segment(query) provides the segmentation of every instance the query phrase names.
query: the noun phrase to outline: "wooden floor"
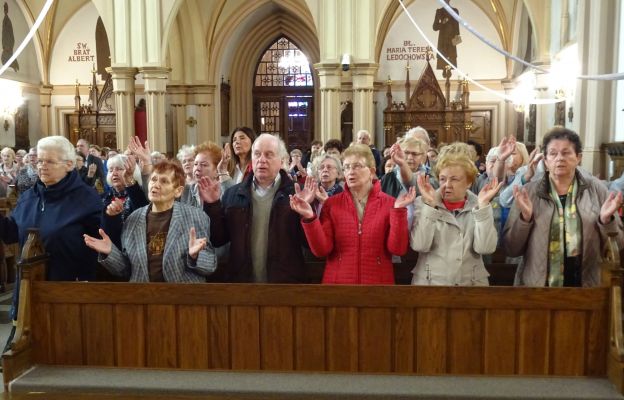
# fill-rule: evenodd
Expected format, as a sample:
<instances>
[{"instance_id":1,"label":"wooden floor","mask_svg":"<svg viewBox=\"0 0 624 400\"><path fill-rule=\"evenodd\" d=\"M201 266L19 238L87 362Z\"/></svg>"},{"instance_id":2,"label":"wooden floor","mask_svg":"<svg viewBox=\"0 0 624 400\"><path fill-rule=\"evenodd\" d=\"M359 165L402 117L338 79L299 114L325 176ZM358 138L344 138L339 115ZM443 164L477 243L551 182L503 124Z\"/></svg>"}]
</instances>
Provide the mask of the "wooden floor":
<instances>
[{"instance_id":1,"label":"wooden floor","mask_svg":"<svg viewBox=\"0 0 624 400\"><path fill-rule=\"evenodd\" d=\"M78 393L74 394L62 393L35 393L23 394L1 393L0 399L5 400L144 400L148 399L153 400L192 400L196 399L217 400L261 400L276 399L273 397L248 395L240 396L225 396L221 395L215 396L206 395L196 396L176 396L166 395L162 396L148 395L133 395L121 394L117 395L99 394L82 394Z\"/></svg>"}]
</instances>

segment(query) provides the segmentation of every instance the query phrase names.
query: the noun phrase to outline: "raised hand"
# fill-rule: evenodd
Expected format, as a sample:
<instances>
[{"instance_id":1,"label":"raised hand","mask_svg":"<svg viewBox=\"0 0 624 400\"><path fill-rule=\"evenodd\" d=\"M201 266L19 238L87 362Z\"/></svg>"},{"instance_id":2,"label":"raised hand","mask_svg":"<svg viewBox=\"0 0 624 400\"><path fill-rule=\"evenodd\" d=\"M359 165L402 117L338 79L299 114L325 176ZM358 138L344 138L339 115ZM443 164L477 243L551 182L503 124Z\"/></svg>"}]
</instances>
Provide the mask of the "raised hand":
<instances>
[{"instance_id":1,"label":"raised hand","mask_svg":"<svg viewBox=\"0 0 624 400\"><path fill-rule=\"evenodd\" d=\"M390 155L392 159L395 163L397 165L400 167L404 165L406 161L405 162L405 157L404 153L402 149L398 143L396 143L391 146Z\"/></svg>"},{"instance_id":2,"label":"raised hand","mask_svg":"<svg viewBox=\"0 0 624 400\"><path fill-rule=\"evenodd\" d=\"M615 192L610 192L607 198L603 204L600 211L600 221L602 224L606 224L610 222L612 217L617 210L621 207L623 197L622 192L619 191Z\"/></svg>"},{"instance_id":3,"label":"raised hand","mask_svg":"<svg viewBox=\"0 0 624 400\"><path fill-rule=\"evenodd\" d=\"M127 183L132 181L133 179L134 174L135 164L129 157L126 157L124 161L125 172L124 175L124 181Z\"/></svg>"},{"instance_id":4,"label":"raised hand","mask_svg":"<svg viewBox=\"0 0 624 400\"><path fill-rule=\"evenodd\" d=\"M401 195L396 199L394 204L394 208L402 208L406 207L413 202L416 196L416 192L415 187L411 186L407 192Z\"/></svg>"},{"instance_id":5,"label":"raised hand","mask_svg":"<svg viewBox=\"0 0 624 400\"><path fill-rule=\"evenodd\" d=\"M438 200L438 196L436 191L430 183L429 177L424 174L419 174L417 177L417 185L420 193L424 202L428 205L432 207L436 207ZM441 193L444 188L444 184L440 188Z\"/></svg>"},{"instance_id":6,"label":"raised hand","mask_svg":"<svg viewBox=\"0 0 624 400\"><path fill-rule=\"evenodd\" d=\"M306 219L310 219L314 217L314 213L310 204L306 201L300 197L296 195L290 195L290 205L291 209L299 214Z\"/></svg>"},{"instance_id":7,"label":"raised hand","mask_svg":"<svg viewBox=\"0 0 624 400\"><path fill-rule=\"evenodd\" d=\"M221 159L217 165L217 172L220 176L223 174L228 174L228 167L231 157L231 148L229 143L226 143L223 151Z\"/></svg>"},{"instance_id":8,"label":"raised hand","mask_svg":"<svg viewBox=\"0 0 624 400\"><path fill-rule=\"evenodd\" d=\"M319 185L315 192L315 196L318 201L322 204L323 203L327 200L329 196L328 194L322 185Z\"/></svg>"},{"instance_id":9,"label":"raised hand","mask_svg":"<svg viewBox=\"0 0 624 400\"><path fill-rule=\"evenodd\" d=\"M512 155L516 148L516 139L513 135L508 137L504 137L501 141L499 145L499 160L504 161Z\"/></svg>"},{"instance_id":10,"label":"raised hand","mask_svg":"<svg viewBox=\"0 0 624 400\"><path fill-rule=\"evenodd\" d=\"M197 183L198 187L198 193L200 198L206 203L213 203L219 200L221 193L220 183L216 180L211 179L207 176L203 176Z\"/></svg>"},{"instance_id":11,"label":"raised hand","mask_svg":"<svg viewBox=\"0 0 624 400\"><path fill-rule=\"evenodd\" d=\"M128 149L145 165L147 164L151 164L151 150L147 141L144 142L144 145L142 145L139 137L134 135L131 139L128 145Z\"/></svg>"},{"instance_id":12,"label":"raised hand","mask_svg":"<svg viewBox=\"0 0 624 400\"><path fill-rule=\"evenodd\" d=\"M112 249L112 242L108 235L104 231L103 229L99 229L99 233L102 239L98 239L90 236L86 234L83 235L85 243L88 247L98 252L99 253L107 255L111 253Z\"/></svg>"},{"instance_id":13,"label":"raised hand","mask_svg":"<svg viewBox=\"0 0 624 400\"><path fill-rule=\"evenodd\" d=\"M318 185L317 180L310 176L306 176L304 187L302 190L297 182L294 183L295 191L295 196L302 199L308 203L312 203L314 201L316 192Z\"/></svg>"},{"instance_id":14,"label":"raised hand","mask_svg":"<svg viewBox=\"0 0 624 400\"><path fill-rule=\"evenodd\" d=\"M192 259L196 260L199 254L199 252L207 246L207 238L196 238L196 231L194 227L191 227L189 231L189 247L188 254Z\"/></svg>"},{"instance_id":15,"label":"raised hand","mask_svg":"<svg viewBox=\"0 0 624 400\"><path fill-rule=\"evenodd\" d=\"M89 178L93 178L94 177L97 170L97 165L94 163L93 163L89 165L87 175Z\"/></svg>"},{"instance_id":16,"label":"raised hand","mask_svg":"<svg viewBox=\"0 0 624 400\"><path fill-rule=\"evenodd\" d=\"M504 182L499 183L497 178L493 177L481 190L478 195L478 207L481 208L488 206L492 199L494 198L501 188Z\"/></svg>"},{"instance_id":17,"label":"raised hand","mask_svg":"<svg viewBox=\"0 0 624 400\"><path fill-rule=\"evenodd\" d=\"M124 207L124 202L120 199L117 198L111 202L107 207L106 209L106 213L107 215L112 217L118 215L123 211Z\"/></svg>"},{"instance_id":18,"label":"raised hand","mask_svg":"<svg viewBox=\"0 0 624 400\"><path fill-rule=\"evenodd\" d=\"M531 154L532 154L532 156L528 165L527 170L524 176L524 182L528 183L532 179L535 174L535 173L537 166L543 157L543 153L536 153L537 147Z\"/></svg>"},{"instance_id":19,"label":"raised hand","mask_svg":"<svg viewBox=\"0 0 624 400\"><path fill-rule=\"evenodd\" d=\"M520 210L522 219L527 222L531 220L533 215L533 205L531 200L526 189L518 186L513 186L513 192L514 200Z\"/></svg>"}]
</instances>

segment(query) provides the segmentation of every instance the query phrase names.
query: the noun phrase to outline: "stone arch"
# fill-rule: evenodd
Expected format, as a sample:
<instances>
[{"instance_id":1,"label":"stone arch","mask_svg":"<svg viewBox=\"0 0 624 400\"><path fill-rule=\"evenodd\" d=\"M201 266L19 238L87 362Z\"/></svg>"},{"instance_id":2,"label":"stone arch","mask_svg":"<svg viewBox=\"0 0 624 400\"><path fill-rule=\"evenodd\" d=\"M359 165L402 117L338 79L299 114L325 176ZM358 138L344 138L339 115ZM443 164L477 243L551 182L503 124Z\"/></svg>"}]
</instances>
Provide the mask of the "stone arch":
<instances>
[{"instance_id":1,"label":"stone arch","mask_svg":"<svg viewBox=\"0 0 624 400\"><path fill-rule=\"evenodd\" d=\"M233 59L230 78L232 82L237 82L232 86L231 125L235 126L252 124L253 110L253 100L251 94L253 86L253 79L257 65L257 61L266 49L280 36L285 36L291 39L307 56L312 64L320 62L320 52L316 38L303 30L297 20L280 14L272 16L269 20L265 20L250 31L246 38L242 40ZM318 84L315 84L315 99L319 98Z\"/></svg>"},{"instance_id":2,"label":"stone arch","mask_svg":"<svg viewBox=\"0 0 624 400\"><path fill-rule=\"evenodd\" d=\"M45 61L45 50L43 47L39 33L36 33L31 40L33 44L35 51L39 73L42 82L48 83L49 73L49 58ZM28 7L25 2L15 1L30 30L35 22L36 16L32 14L31 10ZM48 12L48 19L50 14L54 15L57 5L56 1ZM22 40L16 42L16 48Z\"/></svg>"},{"instance_id":3,"label":"stone arch","mask_svg":"<svg viewBox=\"0 0 624 400\"><path fill-rule=\"evenodd\" d=\"M204 84L208 81L206 65L208 61L202 28L201 14L196 0L187 0L176 3L175 16L166 30L167 36L164 47L165 52L165 61L172 69L170 83L195 84Z\"/></svg>"}]
</instances>

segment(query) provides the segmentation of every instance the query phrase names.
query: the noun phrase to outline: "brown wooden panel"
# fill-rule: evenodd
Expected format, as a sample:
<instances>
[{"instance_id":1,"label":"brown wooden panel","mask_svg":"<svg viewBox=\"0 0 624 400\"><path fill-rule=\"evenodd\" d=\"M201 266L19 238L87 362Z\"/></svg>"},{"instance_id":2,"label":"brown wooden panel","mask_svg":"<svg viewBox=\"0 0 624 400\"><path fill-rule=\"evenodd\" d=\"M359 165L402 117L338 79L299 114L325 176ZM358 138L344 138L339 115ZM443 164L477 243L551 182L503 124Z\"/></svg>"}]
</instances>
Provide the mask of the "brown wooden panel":
<instances>
[{"instance_id":1,"label":"brown wooden panel","mask_svg":"<svg viewBox=\"0 0 624 400\"><path fill-rule=\"evenodd\" d=\"M363 308L359 310L359 338L358 343L359 347L358 351L359 357L359 371L364 372L391 372L393 363L392 356L392 310L384 308Z\"/></svg>"},{"instance_id":2,"label":"brown wooden panel","mask_svg":"<svg viewBox=\"0 0 624 400\"><path fill-rule=\"evenodd\" d=\"M608 308L609 288L560 288L555 290L551 288L501 287L440 287L418 286L354 286L332 285L279 285L213 284L206 291L206 284L186 284L152 283L148 285L136 283L95 283L33 282L33 302L109 304L113 298L116 304L177 304L202 305L295 306L360 307L364 305L368 307L453 308L491 308L494 304L501 309L543 309L545 304L554 309L596 310Z\"/></svg>"},{"instance_id":3,"label":"brown wooden panel","mask_svg":"<svg viewBox=\"0 0 624 400\"><path fill-rule=\"evenodd\" d=\"M86 365L111 366L115 365L113 313L113 305L91 304L86 304L82 306L82 316L84 339L85 361Z\"/></svg>"},{"instance_id":4,"label":"brown wooden panel","mask_svg":"<svg viewBox=\"0 0 624 400\"><path fill-rule=\"evenodd\" d=\"M525 310L519 312L518 321L518 374L547 375L549 370L549 360L550 356L549 352L550 324L550 311Z\"/></svg>"},{"instance_id":5,"label":"brown wooden panel","mask_svg":"<svg viewBox=\"0 0 624 400\"><path fill-rule=\"evenodd\" d=\"M484 312L481 310L460 310L449 310L448 317L447 371L452 374L483 374L483 340Z\"/></svg>"},{"instance_id":6,"label":"brown wooden panel","mask_svg":"<svg viewBox=\"0 0 624 400\"><path fill-rule=\"evenodd\" d=\"M445 309L427 308L417 310L416 323L416 373L421 374L442 374L447 372L446 368L447 350L447 313Z\"/></svg>"},{"instance_id":7,"label":"brown wooden panel","mask_svg":"<svg viewBox=\"0 0 624 400\"><path fill-rule=\"evenodd\" d=\"M217 369L229 369L231 366L230 358L229 317L229 308L226 306L215 306L209 308L209 353L210 367Z\"/></svg>"},{"instance_id":8,"label":"brown wooden panel","mask_svg":"<svg viewBox=\"0 0 624 400\"><path fill-rule=\"evenodd\" d=\"M84 361L83 358L83 343L80 305L74 304L53 304L51 307L51 329L54 360L55 364L72 365L82 365Z\"/></svg>"},{"instance_id":9,"label":"brown wooden panel","mask_svg":"<svg viewBox=\"0 0 624 400\"><path fill-rule=\"evenodd\" d=\"M292 371L294 368L294 343L293 320L292 309L289 307L262 307L260 310L260 333L261 355L261 369L272 370Z\"/></svg>"},{"instance_id":10,"label":"brown wooden panel","mask_svg":"<svg viewBox=\"0 0 624 400\"><path fill-rule=\"evenodd\" d=\"M414 372L415 347L414 345L416 340L415 336L414 321L414 309L408 308L400 308L395 310L394 319L394 339L393 343L394 363L394 372L405 373L409 373Z\"/></svg>"},{"instance_id":11,"label":"brown wooden panel","mask_svg":"<svg viewBox=\"0 0 624 400\"><path fill-rule=\"evenodd\" d=\"M586 313L582 311L567 311L554 311L552 318L552 322L551 345L552 349L551 368L551 373L555 375L568 375L579 376L584 374L585 370Z\"/></svg>"},{"instance_id":12,"label":"brown wooden panel","mask_svg":"<svg viewBox=\"0 0 624 400\"><path fill-rule=\"evenodd\" d=\"M260 343L259 312L258 307L246 306L235 306L230 308L231 340L231 364L233 369L248 369L259 370L261 366L260 363Z\"/></svg>"},{"instance_id":13,"label":"brown wooden panel","mask_svg":"<svg viewBox=\"0 0 624 400\"><path fill-rule=\"evenodd\" d=\"M590 312L588 325L587 342L587 354L586 374L590 376L604 376L606 373L606 364L608 344L608 312L601 310L599 311Z\"/></svg>"},{"instance_id":14,"label":"brown wooden panel","mask_svg":"<svg viewBox=\"0 0 624 400\"><path fill-rule=\"evenodd\" d=\"M332 371L358 372L358 369L358 309L354 308L340 307L330 307L326 309L327 370Z\"/></svg>"},{"instance_id":15,"label":"brown wooden panel","mask_svg":"<svg viewBox=\"0 0 624 400\"><path fill-rule=\"evenodd\" d=\"M145 311L144 306L138 305L117 304L114 311L115 315L115 350L117 366L124 367L144 367L146 364L146 349Z\"/></svg>"},{"instance_id":16,"label":"brown wooden panel","mask_svg":"<svg viewBox=\"0 0 624 400\"><path fill-rule=\"evenodd\" d=\"M147 338L146 349L146 366L157 368L177 368L177 346L176 339L177 335L176 306L170 305L148 305L147 308L146 334Z\"/></svg>"},{"instance_id":17,"label":"brown wooden panel","mask_svg":"<svg viewBox=\"0 0 624 400\"><path fill-rule=\"evenodd\" d=\"M295 355L296 369L314 371L325 370L325 340L324 309L320 307L315 308L311 307L299 307L295 309Z\"/></svg>"},{"instance_id":18,"label":"brown wooden panel","mask_svg":"<svg viewBox=\"0 0 624 400\"><path fill-rule=\"evenodd\" d=\"M208 333L208 320L206 306L179 306L177 310L178 316L177 326L178 344L178 363L180 368L189 369L205 369L209 367L208 348L209 344Z\"/></svg>"},{"instance_id":19,"label":"brown wooden panel","mask_svg":"<svg viewBox=\"0 0 624 400\"><path fill-rule=\"evenodd\" d=\"M32 314L33 358L33 362L37 364L47 364L53 362L53 348L51 340L51 309L50 304L46 303L34 304L32 308Z\"/></svg>"},{"instance_id":20,"label":"brown wooden panel","mask_svg":"<svg viewBox=\"0 0 624 400\"><path fill-rule=\"evenodd\" d=\"M488 375L511 375L515 373L516 359L516 335L517 331L516 324L516 312L513 310L487 310L485 318L484 345L484 373Z\"/></svg>"}]
</instances>

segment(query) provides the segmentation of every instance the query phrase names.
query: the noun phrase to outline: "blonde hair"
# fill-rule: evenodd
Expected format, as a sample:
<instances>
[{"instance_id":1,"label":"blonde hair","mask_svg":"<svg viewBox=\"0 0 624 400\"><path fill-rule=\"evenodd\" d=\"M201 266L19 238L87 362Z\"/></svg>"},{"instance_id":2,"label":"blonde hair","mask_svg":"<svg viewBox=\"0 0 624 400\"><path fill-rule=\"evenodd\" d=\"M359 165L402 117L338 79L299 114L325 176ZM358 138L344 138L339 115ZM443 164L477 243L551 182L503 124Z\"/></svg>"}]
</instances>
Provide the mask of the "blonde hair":
<instances>
[{"instance_id":1,"label":"blonde hair","mask_svg":"<svg viewBox=\"0 0 624 400\"><path fill-rule=\"evenodd\" d=\"M523 166L528 164L529 162L529 154L524 143L516 141L516 151L521 155L523 160L521 165Z\"/></svg>"},{"instance_id":2,"label":"blonde hair","mask_svg":"<svg viewBox=\"0 0 624 400\"><path fill-rule=\"evenodd\" d=\"M376 166L375 160L371 150L368 145L360 144L354 144L349 147L343 152L342 156L343 160L350 156L361 157L359 158L364 158L368 168L375 168Z\"/></svg>"},{"instance_id":3,"label":"blonde hair","mask_svg":"<svg viewBox=\"0 0 624 400\"><path fill-rule=\"evenodd\" d=\"M428 148L427 144L423 141L414 137L406 137L401 141L400 145L401 149L405 150L406 148L411 147L417 147L420 151L425 152L429 149Z\"/></svg>"},{"instance_id":4,"label":"blonde hair","mask_svg":"<svg viewBox=\"0 0 624 400\"><path fill-rule=\"evenodd\" d=\"M439 154L437 161L432 170L432 172L437 179L441 170L447 168L457 166L463 169L469 183L473 183L478 175L478 171L472 158L474 150L471 152L468 145L464 143L456 142L441 148Z\"/></svg>"}]
</instances>

